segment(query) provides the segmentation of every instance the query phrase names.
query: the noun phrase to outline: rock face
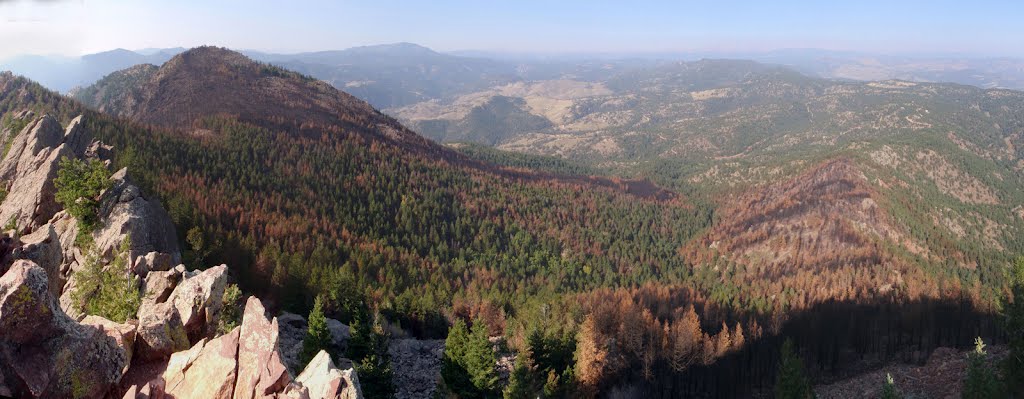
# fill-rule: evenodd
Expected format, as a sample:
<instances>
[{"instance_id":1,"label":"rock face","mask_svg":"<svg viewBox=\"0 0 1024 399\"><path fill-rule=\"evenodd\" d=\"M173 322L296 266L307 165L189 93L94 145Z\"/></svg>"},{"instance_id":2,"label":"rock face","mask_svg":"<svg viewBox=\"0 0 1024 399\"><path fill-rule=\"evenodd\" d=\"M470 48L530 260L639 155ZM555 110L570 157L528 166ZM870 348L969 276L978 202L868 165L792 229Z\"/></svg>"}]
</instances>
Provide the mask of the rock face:
<instances>
[{"instance_id":1,"label":"rock face","mask_svg":"<svg viewBox=\"0 0 1024 399\"><path fill-rule=\"evenodd\" d=\"M351 369L342 371L336 368L329 355L326 351L320 351L301 374L296 379L297 383L307 388L311 399L362 399L361 390L356 373Z\"/></svg>"},{"instance_id":2,"label":"rock face","mask_svg":"<svg viewBox=\"0 0 1024 399\"><path fill-rule=\"evenodd\" d=\"M175 306L191 342L214 333L219 320L222 303L222 297L227 283L227 265L221 265L186 277L172 292L167 301Z\"/></svg>"},{"instance_id":3,"label":"rock face","mask_svg":"<svg viewBox=\"0 0 1024 399\"><path fill-rule=\"evenodd\" d=\"M81 320L81 325L92 327L112 338L117 345L124 350L127 360L126 364L122 370L122 375L126 372L130 366L130 362L133 356L133 349L137 331L137 325L133 322L122 324L111 321L99 316L90 315Z\"/></svg>"},{"instance_id":4,"label":"rock face","mask_svg":"<svg viewBox=\"0 0 1024 399\"><path fill-rule=\"evenodd\" d=\"M133 326L119 324L97 317L90 319L90 324L78 324L63 313L50 293L45 272L30 261L18 260L0 279L0 373L7 390L17 397L55 397L102 398L117 384L130 363L132 334Z\"/></svg>"},{"instance_id":5,"label":"rock face","mask_svg":"<svg viewBox=\"0 0 1024 399\"><path fill-rule=\"evenodd\" d=\"M139 314L138 339L137 351L140 358L148 360L166 358L175 352L187 349L190 344L183 324L175 308L169 303L145 303L140 307Z\"/></svg>"},{"instance_id":6,"label":"rock face","mask_svg":"<svg viewBox=\"0 0 1024 399\"><path fill-rule=\"evenodd\" d=\"M282 360L278 347L278 322L276 318L267 322L264 308L258 299L250 297L247 302L243 316L238 363L238 378L234 393L234 399L249 399L260 398L275 392L279 392L285 388L292 379Z\"/></svg>"},{"instance_id":7,"label":"rock face","mask_svg":"<svg viewBox=\"0 0 1024 399\"><path fill-rule=\"evenodd\" d=\"M187 351L176 353L172 356L162 377L165 382L166 393L171 397L184 399L191 398L227 399L232 397L237 368L237 361L239 337L240 332L237 328L230 333L209 341L204 338L191 349Z\"/></svg>"},{"instance_id":8,"label":"rock face","mask_svg":"<svg viewBox=\"0 0 1024 399\"><path fill-rule=\"evenodd\" d=\"M10 147L0 164L0 182L9 194L0 203L0 223L13 223L16 237L4 249L3 258L0 262L0 273L16 259L30 259L44 269L49 277L49 287L53 296L61 298L62 308L77 319L69 293L74 286L74 274L86 262L83 252L75 243L79 230L77 221L61 209L55 198L56 189L54 183L61 158L93 159L108 162L112 156L111 147L93 140L83 127L82 115L70 122L66 129L62 129L56 119L47 115L35 119L10 140ZM92 234L102 262L109 262L113 252L129 235L132 239L128 257L138 274L143 277L151 270L166 270L180 262L181 258L174 227L169 217L157 201L144 198L137 187L130 183L124 169L112 175L112 187L102 194L98 216L100 228ZM20 112L16 118L32 118L31 112Z\"/></svg>"},{"instance_id":9,"label":"rock face","mask_svg":"<svg viewBox=\"0 0 1024 399\"><path fill-rule=\"evenodd\" d=\"M131 268L134 273L142 277L146 277L150 271L169 271L176 263L176 262L171 254L163 253L153 251L155 252L150 252L143 256L140 256L135 259Z\"/></svg>"},{"instance_id":10,"label":"rock face","mask_svg":"<svg viewBox=\"0 0 1024 399\"><path fill-rule=\"evenodd\" d=\"M19 232L29 232L44 224L61 209L54 196L56 191L53 181L57 174L60 158L65 157L80 157L84 154L87 137L81 126L81 117L74 119L64 132L53 117L45 115L28 126L12 140L10 149L0 164L0 179L9 183L6 187L8 194L0 206L0 220L5 224L13 221Z\"/></svg>"},{"instance_id":11,"label":"rock face","mask_svg":"<svg viewBox=\"0 0 1024 399\"><path fill-rule=\"evenodd\" d=\"M185 270L183 265L180 265L172 270L162 271L156 271L148 273L144 280L143 291L144 294L143 301L150 303L159 303L166 302L173 291L183 277Z\"/></svg>"},{"instance_id":12,"label":"rock face","mask_svg":"<svg viewBox=\"0 0 1024 399\"><path fill-rule=\"evenodd\" d=\"M335 367L326 351L322 351L294 381L281 359L278 344L278 319L267 319L263 305L253 296L247 301L241 325L227 334L211 340L205 337L189 349L173 354L161 375L149 382L129 387L126 391L125 398L171 397L178 399L232 398L237 399L278 398L333 399L340 398L353 399L362 398L357 375L353 369L341 370Z\"/></svg>"},{"instance_id":13,"label":"rock face","mask_svg":"<svg viewBox=\"0 0 1024 399\"><path fill-rule=\"evenodd\" d=\"M338 369L325 351L321 352L294 381L283 361L279 347L280 327L277 318L268 319L263 304L253 296L248 299L241 324L229 333L212 339L204 335L190 348L185 326L197 326L196 331L213 331L221 306L220 301L226 277L226 265L190 274L179 268L150 274L153 284L145 286L164 294L178 277L182 279L161 302L159 296L145 301L139 313L140 321L120 324L95 316L87 316L79 323L67 316L60 308L50 289L46 271L29 260L16 260L0 280L0 396L50 398L105 398L114 395L130 398L221 398L248 399L263 398L354 399L363 397L354 369ZM129 387L119 388L120 379L133 372L135 363L144 368L158 367L156 372ZM344 329L341 323L330 323L333 329ZM155 281L163 275L164 282Z\"/></svg>"},{"instance_id":14,"label":"rock face","mask_svg":"<svg viewBox=\"0 0 1024 399\"><path fill-rule=\"evenodd\" d=\"M127 177L127 169L122 169L112 174L113 185L103 196L98 214L102 223L94 237L97 249L106 256L123 241L125 236L131 236L131 245L129 249L129 258L134 262L139 256L146 256L152 252L162 253L166 259L161 259L159 264L171 266L179 264L181 260L180 252L174 226L168 214L155 199L147 199L142 196L138 187L130 183Z\"/></svg>"},{"instance_id":15,"label":"rock face","mask_svg":"<svg viewBox=\"0 0 1024 399\"><path fill-rule=\"evenodd\" d=\"M302 350L302 345L307 329L307 322L301 315L285 312L278 316L279 336L279 347L285 363L291 373L297 373L300 371L299 356Z\"/></svg>"},{"instance_id":16,"label":"rock face","mask_svg":"<svg viewBox=\"0 0 1024 399\"><path fill-rule=\"evenodd\" d=\"M55 297L59 297L66 282L66 277L62 269L64 258L60 240L52 225L47 224L35 231L15 241L18 246L14 247L9 255L11 259L24 259L32 261L45 270L48 277L48 283L51 294Z\"/></svg>"},{"instance_id":17,"label":"rock face","mask_svg":"<svg viewBox=\"0 0 1024 399\"><path fill-rule=\"evenodd\" d=\"M211 337L217 326L222 305L222 298L227 279L227 267L223 265L200 272L188 273L181 266L168 271L149 273L144 284L144 298L139 310L139 338L138 353L142 358L150 360L170 357L172 353L187 349L192 342Z\"/></svg>"}]
</instances>

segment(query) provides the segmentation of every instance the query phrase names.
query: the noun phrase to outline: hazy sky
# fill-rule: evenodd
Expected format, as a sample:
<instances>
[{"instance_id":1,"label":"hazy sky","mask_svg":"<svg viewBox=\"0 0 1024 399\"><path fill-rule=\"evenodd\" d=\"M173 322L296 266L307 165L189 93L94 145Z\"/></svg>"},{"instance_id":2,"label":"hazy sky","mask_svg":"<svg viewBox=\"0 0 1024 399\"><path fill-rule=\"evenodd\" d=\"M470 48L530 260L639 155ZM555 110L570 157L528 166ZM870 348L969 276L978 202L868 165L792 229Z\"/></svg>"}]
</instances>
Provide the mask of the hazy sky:
<instances>
[{"instance_id":1,"label":"hazy sky","mask_svg":"<svg viewBox=\"0 0 1024 399\"><path fill-rule=\"evenodd\" d=\"M848 1L831 0L809 1L624 1L576 0L356 1L165 0L0 0L0 59L23 53L78 55L117 48L188 47L204 44L279 52L343 49L353 46L408 41L440 50L483 50L521 52L653 52L694 50L757 51L784 48L816 48L894 53L936 53L953 52L986 55L1024 56L1024 1Z\"/></svg>"}]
</instances>

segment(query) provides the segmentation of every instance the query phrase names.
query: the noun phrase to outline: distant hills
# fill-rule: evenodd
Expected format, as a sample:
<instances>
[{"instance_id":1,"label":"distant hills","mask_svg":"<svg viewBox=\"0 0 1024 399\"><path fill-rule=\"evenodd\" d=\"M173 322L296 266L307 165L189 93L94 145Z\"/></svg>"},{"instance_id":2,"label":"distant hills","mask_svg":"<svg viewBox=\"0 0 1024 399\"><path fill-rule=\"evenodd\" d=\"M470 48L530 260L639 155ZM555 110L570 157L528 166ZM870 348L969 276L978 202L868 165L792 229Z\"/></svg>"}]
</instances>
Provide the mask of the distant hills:
<instances>
[{"instance_id":1,"label":"distant hills","mask_svg":"<svg viewBox=\"0 0 1024 399\"><path fill-rule=\"evenodd\" d=\"M1024 59L955 56L896 56L811 49L792 49L753 53L699 52L644 54L571 54L560 56L465 51L442 53L411 43L395 43L338 50L289 54L243 51L248 57L273 64L323 80L382 109L406 106L428 100L450 98L509 83L557 79L600 80L625 70L653 67L666 62L706 59L748 59L764 63L784 65L813 77L853 80L882 80L895 79L924 82L950 82L988 88L996 87L1016 89L1024 89ZM120 49L78 57L22 56L0 62L0 70L9 70L37 81L51 89L66 93L74 87L90 85L107 74L139 64L161 65L184 48L151 49L132 51Z\"/></svg>"},{"instance_id":2,"label":"distant hills","mask_svg":"<svg viewBox=\"0 0 1024 399\"><path fill-rule=\"evenodd\" d=\"M517 80L515 65L481 58L461 57L439 53L424 47L408 43L399 44L359 47L338 51L330 51L294 54L290 55L246 52L253 59L272 63L320 79L382 108L404 105L430 99L444 97L459 93L478 90L500 83Z\"/></svg>"},{"instance_id":3,"label":"distant hills","mask_svg":"<svg viewBox=\"0 0 1024 399\"><path fill-rule=\"evenodd\" d=\"M115 71L141 64L161 64L185 49L179 48L153 49L141 52L119 49L87 55L76 58L66 57L26 56L0 61L0 70L7 70L30 78L53 90L67 92L76 87L89 85L108 74Z\"/></svg>"}]
</instances>

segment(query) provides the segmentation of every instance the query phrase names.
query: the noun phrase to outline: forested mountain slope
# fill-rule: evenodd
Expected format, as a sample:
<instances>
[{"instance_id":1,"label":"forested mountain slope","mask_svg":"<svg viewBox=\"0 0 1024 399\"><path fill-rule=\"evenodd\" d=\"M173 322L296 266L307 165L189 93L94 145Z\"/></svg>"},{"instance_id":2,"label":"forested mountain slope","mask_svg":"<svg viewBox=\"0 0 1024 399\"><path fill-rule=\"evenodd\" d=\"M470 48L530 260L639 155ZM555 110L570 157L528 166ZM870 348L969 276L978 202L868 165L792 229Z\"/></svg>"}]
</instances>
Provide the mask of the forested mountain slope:
<instances>
[{"instance_id":1,"label":"forested mountain slope","mask_svg":"<svg viewBox=\"0 0 1024 399\"><path fill-rule=\"evenodd\" d=\"M354 98L289 72L257 64L226 50L199 48L172 59L139 86L110 102L134 104L131 108L112 112L153 127L149 129L105 119L106 141L125 149L121 162L147 164L146 184L164 197L181 232L196 228L205 243L195 251L212 259L231 258L252 268L240 274L252 289L279 293L282 303L304 309L318 293L337 291L340 283L383 302L411 328L429 334L443 333L442 311L463 300L472 310L482 306L510 310L528 294L582 291L591 287L642 281L687 268L675 251L710 221L708 211L653 186L625 181L560 176L490 167L421 138ZM16 93L33 85L8 77L8 101L18 104ZM232 97L253 99L234 109ZM77 107L74 103L55 99L58 107ZM204 90L205 96L186 96L192 90Z\"/></svg>"},{"instance_id":2,"label":"forested mountain slope","mask_svg":"<svg viewBox=\"0 0 1024 399\"><path fill-rule=\"evenodd\" d=\"M997 140L980 136L955 147L961 152L927 151L915 141L866 142L878 129L855 130L843 151L765 128L796 123L783 117L802 108L776 97L819 89L819 83L783 69L752 64L703 64L636 76L635 81L608 81L601 87L566 84L583 97L656 81L649 90L604 104L609 107L636 106L601 121L669 124L669 114L648 112L644 98L669 98L710 90L705 99L671 105L696 112L685 123L720 123L705 130L708 146L695 147L682 136L647 143L641 133L605 136L602 140L638 140L629 152L609 151L608 161L579 166L549 158L468 147L457 150L430 142L364 103L321 82L217 48L197 48L179 55L158 69L145 67L114 75L81 92L84 103L120 118L86 111L90 132L119 149L116 162L140 171L140 185L162 198L177 226L191 263L230 262L245 290L261 293L280 307L305 313L317 295L326 295L328 314L347 321L358 297L416 336L443 337L451 320L478 320L493 334L505 333L513 349L550 357L543 366L565 389L606 390L625 383L668 395L700 392L733 396L772 379L778 334L802 335L825 373L841 371L839 356L880 352L883 360L902 352L903 347L879 343L913 338L922 350L954 341L950 337L991 331L982 311L991 309L1004 289L1007 260L1018 248L1012 238L1017 174L1008 160L989 150ZM0 76L0 113L28 109L66 119L85 107L19 77ZM879 333L866 343L810 334L815 317L837 318ZM1005 234L990 237L1002 248L983 248L973 229L954 230L931 223L944 217L961 224L996 222ZM648 181L589 176L597 167L652 177L681 190L669 191ZM925 318L941 306L953 306L959 318L976 321L966 327ZM665 163L624 163L623 158L655 149L679 149L678 156L649 155ZM713 87L738 81L761 89L718 97ZM806 150L803 157L766 157L784 148ZM576 346L593 349L595 357L573 356ZM690 77L715 72L710 83L690 82ZM888 117L878 122L901 124L916 118ZM748 124L749 116L764 112L763 124ZM1009 119L1012 111L985 106ZM515 88L548 95L542 87ZM931 204L947 204L937 215ZM892 325L903 318L920 323ZM899 109L876 103L885 112Z\"/></svg>"},{"instance_id":3,"label":"forested mountain slope","mask_svg":"<svg viewBox=\"0 0 1024 399\"><path fill-rule=\"evenodd\" d=\"M1024 92L947 84L898 81L846 82L812 78L782 67L737 60L704 60L672 63L626 71L598 81L537 81L498 86L451 100L435 100L388 111L426 135L443 140L477 141L517 152L560 156L576 163L621 174L645 176L721 207L719 231L728 227L730 241L755 230L779 240L792 227L791 222L760 213L765 204L742 197L756 190L785 190L779 186L807 184L816 167L839 159L878 208L878 218L852 223L849 232L874 231L883 240L871 247L890 248L916 265L941 264L942 273L983 270L981 286L996 287L1009 259L1024 252L1019 233L1024 227L1024 164L1020 164L1024 113ZM772 244L742 256L729 250L723 257L742 264L759 257L793 267L791 242ZM855 212L848 206L801 201L788 197L775 200L793 202L782 209L829 216ZM831 244L813 244L825 254L839 253L831 260L846 265L844 252L840 237L827 234L819 238ZM814 187L794 194L815 198ZM719 240L708 238L705 247Z\"/></svg>"}]
</instances>

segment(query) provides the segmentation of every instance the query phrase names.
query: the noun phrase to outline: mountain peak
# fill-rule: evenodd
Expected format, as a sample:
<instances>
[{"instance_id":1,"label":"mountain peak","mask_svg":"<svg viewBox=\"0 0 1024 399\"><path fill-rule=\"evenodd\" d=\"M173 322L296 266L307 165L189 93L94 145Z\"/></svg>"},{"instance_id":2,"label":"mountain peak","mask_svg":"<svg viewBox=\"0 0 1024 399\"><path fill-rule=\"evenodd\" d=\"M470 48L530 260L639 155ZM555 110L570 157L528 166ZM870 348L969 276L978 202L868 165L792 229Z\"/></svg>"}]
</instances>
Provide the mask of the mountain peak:
<instances>
[{"instance_id":1,"label":"mountain peak","mask_svg":"<svg viewBox=\"0 0 1024 399\"><path fill-rule=\"evenodd\" d=\"M429 142L379 112L367 103L337 89L324 82L274 66L257 62L236 51L212 46L192 48L175 56L158 68L122 70L81 91L100 95L79 97L86 105L143 123L179 130L191 129L197 121L210 117L228 117L261 126L271 126L287 131L330 130L359 125L365 134L417 147L428 146Z\"/></svg>"},{"instance_id":2,"label":"mountain peak","mask_svg":"<svg viewBox=\"0 0 1024 399\"><path fill-rule=\"evenodd\" d=\"M176 55L165 64L170 67L180 67L190 65L197 65L208 63L217 63L240 66L249 63L256 63L242 54L232 50L225 48L213 46L201 46L187 50Z\"/></svg>"}]
</instances>

